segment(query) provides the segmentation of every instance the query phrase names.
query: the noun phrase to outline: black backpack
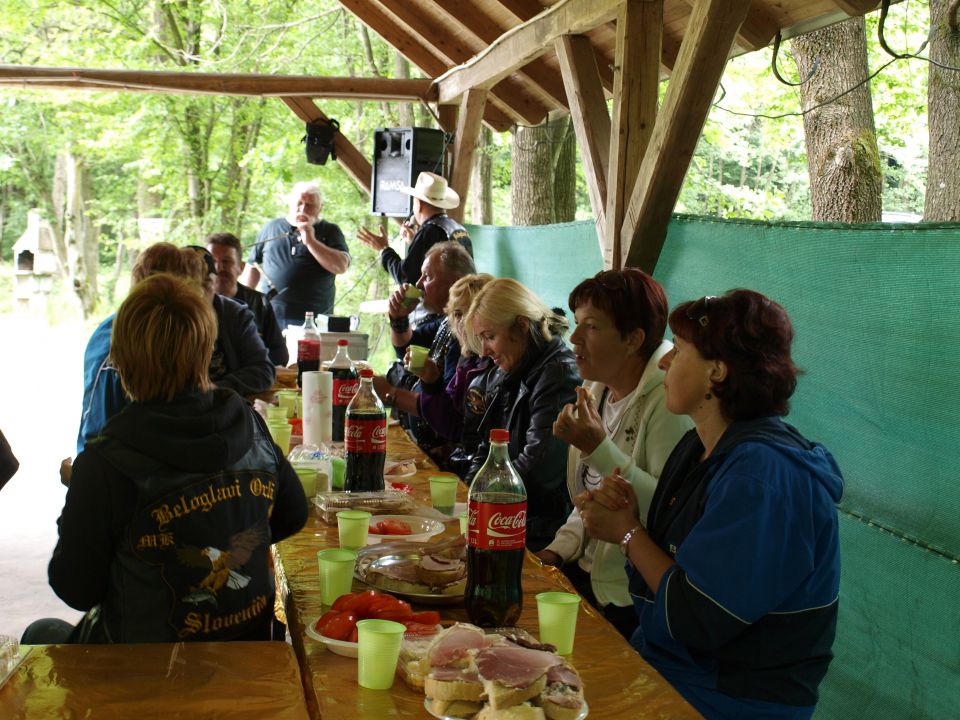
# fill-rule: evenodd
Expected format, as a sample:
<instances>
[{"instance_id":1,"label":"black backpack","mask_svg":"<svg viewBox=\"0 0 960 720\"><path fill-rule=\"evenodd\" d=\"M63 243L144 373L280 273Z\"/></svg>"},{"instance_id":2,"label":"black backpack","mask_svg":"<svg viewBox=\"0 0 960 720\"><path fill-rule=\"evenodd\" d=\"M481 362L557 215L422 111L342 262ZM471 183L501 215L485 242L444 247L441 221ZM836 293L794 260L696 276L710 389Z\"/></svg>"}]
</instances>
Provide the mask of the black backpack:
<instances>
[{"instance_id":1,"label":"black backpack","mask_svg":"<svg viewBox=\"0 0 960 720\"><path fill-rule=\"evenodd\" d=\"M305 124L306 133L301 142L306 144L306 159L308 163L321 165L325 165L328 156L337 159L334 142L335 135L339 130L339 122L334 119L320 119Z\"/></svg>"}]
</instances>

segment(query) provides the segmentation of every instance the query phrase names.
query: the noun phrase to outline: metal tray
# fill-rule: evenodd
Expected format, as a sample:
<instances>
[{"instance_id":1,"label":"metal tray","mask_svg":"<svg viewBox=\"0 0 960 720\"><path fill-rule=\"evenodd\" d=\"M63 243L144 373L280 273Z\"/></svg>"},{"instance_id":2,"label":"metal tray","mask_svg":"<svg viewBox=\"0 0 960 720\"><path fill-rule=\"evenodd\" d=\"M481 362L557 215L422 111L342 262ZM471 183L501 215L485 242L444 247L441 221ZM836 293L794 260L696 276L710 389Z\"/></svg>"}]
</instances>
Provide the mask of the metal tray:
<instances>
[{"instance_id":1,"label":"metal tray","mask_svg":"<svg viewBox=\"0 0 960 720\"><path fill-rule=\"evenodd\" d=\"M424 593L400 591L379 582L383 576L376 574L368 579L369 568L378 568L411 561L418 562L421 556L421 550L428 543L402 542L388 542L366 547L358 552L354 577L369 586L415 603L437 605L453 605L463 602L464 596L462 589L455 593L446 593L430 590L428 586L423 585Z\"/></svg>"}]
</instances>

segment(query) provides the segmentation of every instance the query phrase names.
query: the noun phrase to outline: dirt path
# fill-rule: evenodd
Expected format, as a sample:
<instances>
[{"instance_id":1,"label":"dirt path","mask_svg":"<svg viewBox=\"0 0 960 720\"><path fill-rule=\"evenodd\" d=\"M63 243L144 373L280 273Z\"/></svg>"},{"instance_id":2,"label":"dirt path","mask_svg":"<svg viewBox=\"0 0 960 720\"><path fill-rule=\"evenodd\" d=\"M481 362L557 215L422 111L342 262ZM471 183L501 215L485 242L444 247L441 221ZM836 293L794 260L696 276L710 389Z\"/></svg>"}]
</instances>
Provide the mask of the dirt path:
<instances>
[{"instance_id":1,"label":"dirt path","mask_svg":"<svg viewBox=\"0 0 960 720\"><path fill-rule=\"evenodd\" d=\"M56 521L63 504L65 489L59 482L58 469L61 458L74 455L82 392L82 355L89 332L79 323L50 328L34 319L17 315L0 315L0 374L3 396L0 406L0 425L20 462L20 470L0 493L0 634L19 636L28 622L40 617L59 617L74 623L81 616L57 598L47 584L46 567L57 538Z\"/></svg>"}]
</instances>

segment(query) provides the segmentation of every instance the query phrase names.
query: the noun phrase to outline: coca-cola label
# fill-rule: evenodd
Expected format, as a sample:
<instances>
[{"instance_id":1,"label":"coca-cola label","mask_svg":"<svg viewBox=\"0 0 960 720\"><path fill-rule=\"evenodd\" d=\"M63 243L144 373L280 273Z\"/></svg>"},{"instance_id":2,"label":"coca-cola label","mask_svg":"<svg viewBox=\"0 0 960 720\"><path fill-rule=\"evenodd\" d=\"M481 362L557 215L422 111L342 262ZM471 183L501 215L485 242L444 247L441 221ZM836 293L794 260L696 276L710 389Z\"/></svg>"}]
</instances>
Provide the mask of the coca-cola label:
<instances>
[{"instance_id":1,"label":"coca-cola label","mask_svg":"<svg viewBox=\"0 0 960 720\"><path fill-rule=\"evenodd\" d=\"M468 509L468 546L483 550L512 550L524 548L527 510L527 500L514 503L486 503L470 499Z\"/></svg>"},{"instance_id":2,"label":"coca-cola label","mask_svg":"<svg viewBox=\"0 0 960 720\"><path fill-rule=\"evenodd\" d=\"M298 361L318 361L320 358L320 340L308 339L298 341L297 350L297 357Z\"/></svg>"},{"instance_id":3,"label":"coca-cola label","mask_svg":"<svg viewBox=\"0 0 960 720\"><path fill-rule=\"evenodd\" d=\"M333 381L333 405L338 406L347 406L360 388L360 383L359 379L335 379Z\"/></svg>"},{"instance_id":4,"label":"coca-cola label","mask_svg":"<svg viewBox=\"0 0 960 720\"><path fill-rule=\"evenodd\" d=\"M347 452L362 453L377 453L386 451L386 418L382 415L377 419L354 418L348 417L345 424L344 435L345 448Z\"/></svg>"}]
</instances>

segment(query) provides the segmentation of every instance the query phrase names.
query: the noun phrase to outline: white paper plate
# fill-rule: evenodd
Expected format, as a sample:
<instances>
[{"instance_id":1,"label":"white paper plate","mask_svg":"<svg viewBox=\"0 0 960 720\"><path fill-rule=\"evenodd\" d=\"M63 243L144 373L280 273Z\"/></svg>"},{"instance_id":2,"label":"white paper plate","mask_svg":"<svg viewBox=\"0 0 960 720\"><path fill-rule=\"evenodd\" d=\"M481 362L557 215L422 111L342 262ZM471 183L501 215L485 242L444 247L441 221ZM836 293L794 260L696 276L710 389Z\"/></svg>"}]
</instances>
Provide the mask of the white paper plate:
<instances>
[{"instance_id":1,"label":"white paper plate","mask_svg":"<svg viewBox=\"0 0 960 720\"><path fill-rule=\"evenodd\" d=\"M319 617L311 621L306 627L306 634L311 638L325 644L332 653L347 657L356 658L358 654L358 643L338 640L326 637L318 633L314 628L315 624L319 619Z\"/></svg>"},{"instance_id":2,"label":"white paper plate","mask_svg":"<svg viewBox=\"0 0 960 720\"><path fill-rule=\"evenodd\" d=\"M404 478L411 477L417 473L417 469L418 468L414 467L406 472L400 473L395 473L385 474L384 478L386 482L395 481Z\"/></svg>"},{"instance_id":3,"label":"white paper plate","mask_svg":"<svg viewBox=\"0 0 960 720\"><path fill-rule=\"evenodd\" d=\"M449 715L439 715L432 710L430 700L429 698L425 698L424 703L424 707L430 715L441 720L465 720L465 719ZM575 720L582 720L588 716L589 708L585 701L580 712L576 717Z\"/></svg>"},{"instance_id":4,"label":"white paper plate","mask_svg":"<svg viewBox=\"0 0 960 720\"><path fill-rule=\"evenodd\" d=\"M432 537L444 531L444 524L439 521L411 515L378 515L370 518L370 530L368 534L367 544L371 545L383 542L405 541L412 542L426 542ZM373 529L377 522L386 520L396 520L404 522L411 527L411 535L386 535L374 534Z\"/></svg>"}]
</instances>

